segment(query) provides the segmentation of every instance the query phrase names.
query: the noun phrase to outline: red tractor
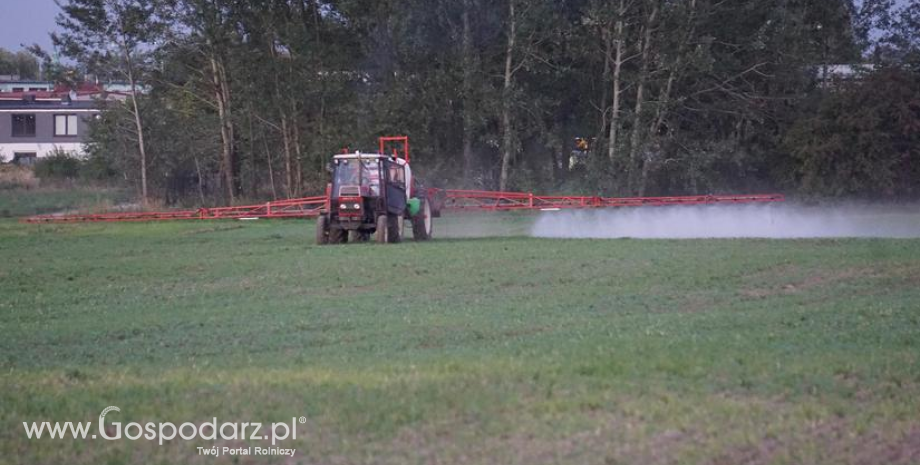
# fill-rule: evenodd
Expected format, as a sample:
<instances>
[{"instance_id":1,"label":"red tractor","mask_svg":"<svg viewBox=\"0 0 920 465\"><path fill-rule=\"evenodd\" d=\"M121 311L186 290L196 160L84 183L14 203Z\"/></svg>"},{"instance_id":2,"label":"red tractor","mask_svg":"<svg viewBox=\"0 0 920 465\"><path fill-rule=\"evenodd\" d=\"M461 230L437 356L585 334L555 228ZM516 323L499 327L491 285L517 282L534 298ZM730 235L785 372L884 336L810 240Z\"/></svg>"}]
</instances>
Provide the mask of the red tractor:
<instances>
[{"instance_id":1,"label":"red tractor","mask_svg":"<svg viewBox=\"0 0 920 465\"><path fill-rule=\"evenodd\" d=\"M316 244L334 244L369 240L372 236L377 243L396 243L402 239L405 220L411 222L414 239L418 241L431 239L432 233L432 217L439 217L443 199L439 199L438 190L427 190L413 177L409 162L408 137L380 137L378 153L363 153L359 151L335 155L331 164L332 181L328 191L326 208L321 211L316 224ZM396 149L390 154L386 154L387 144L402 144L402 157Z\"/></svg>"}]
</instances>

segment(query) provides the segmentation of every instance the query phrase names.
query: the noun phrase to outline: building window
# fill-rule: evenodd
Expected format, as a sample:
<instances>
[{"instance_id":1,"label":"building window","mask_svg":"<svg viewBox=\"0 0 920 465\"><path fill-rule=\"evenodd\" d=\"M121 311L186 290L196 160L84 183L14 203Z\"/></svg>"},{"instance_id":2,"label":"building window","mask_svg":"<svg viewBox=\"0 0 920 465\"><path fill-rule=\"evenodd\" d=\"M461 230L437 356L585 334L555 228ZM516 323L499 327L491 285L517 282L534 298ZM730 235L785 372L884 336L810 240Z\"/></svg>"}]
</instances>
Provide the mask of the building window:
<instances>
[{"instance_id":1,"label":"building window","mask_svg":"<svg viewBox=\"0 0 920 465\"><path fill-rule=\"evenodd\" d=\"M16 152L12 161L12 163L17 165L24 166L30 166L34 164L37 159L37 154L33 152L26 153Z\"/></svg>"},{"instance_id":2,"label":"building window","mask_svg":"<svg viewBox=\"0 0 920 465\"><path fill-rule=\"evenodd\" d=\"M54 115L54 136L77 136L77 115Z\"/></svg>"},{"instance_id":3,"label":"building window","mask_svg":"<svg viewBox=\"0 0 920 465\"><path fill-rule=\"evenodd\" d=\"M35 137L36 131L36 119L34 114L16 114L12 116L12 137Z\"/></svg>"}]
</instances>

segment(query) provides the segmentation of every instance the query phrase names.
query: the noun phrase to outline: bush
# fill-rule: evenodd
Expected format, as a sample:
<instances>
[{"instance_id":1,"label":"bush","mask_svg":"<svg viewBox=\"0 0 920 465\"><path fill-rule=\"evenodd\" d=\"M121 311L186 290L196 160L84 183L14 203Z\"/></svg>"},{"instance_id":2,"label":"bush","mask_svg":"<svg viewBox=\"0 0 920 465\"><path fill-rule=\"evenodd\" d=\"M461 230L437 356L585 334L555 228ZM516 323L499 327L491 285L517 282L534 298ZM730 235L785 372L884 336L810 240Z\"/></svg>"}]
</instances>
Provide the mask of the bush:
<instances>
[{"instance_id":1,"label":"bush","mask_svg":"<svg viewBox=\"0 0 920 465\"><path fill-rule=\"evenodd\" d=\"M4 164L0 166L0 189L29 189L37 187L39 182L30 168L13 165Z\"/></svg>"},{"instance_id":2,"label":"bush","mask_svg":"<svg viewBox=\"0 0 920 465\"><path fill-rule=\"evenodd\" d=\"M60 151L55 150L50 156L39 159L34 165L34 175L40 179L51 180L71 180L77 178L80 174L83 163L81 159L68 152Z\"/></svg>"},{"instance_id":3,"label":"bush","mask_svg":"<svg viewBox=\"0 0 920 465\"><path fill-rule=\"evenodd\" d=\"M116 178L117 174L116 170L111 164L108 158L92 153L85 159L81 160L80 177L87 181L108 181Z\"/></svg>"}]
</instances>

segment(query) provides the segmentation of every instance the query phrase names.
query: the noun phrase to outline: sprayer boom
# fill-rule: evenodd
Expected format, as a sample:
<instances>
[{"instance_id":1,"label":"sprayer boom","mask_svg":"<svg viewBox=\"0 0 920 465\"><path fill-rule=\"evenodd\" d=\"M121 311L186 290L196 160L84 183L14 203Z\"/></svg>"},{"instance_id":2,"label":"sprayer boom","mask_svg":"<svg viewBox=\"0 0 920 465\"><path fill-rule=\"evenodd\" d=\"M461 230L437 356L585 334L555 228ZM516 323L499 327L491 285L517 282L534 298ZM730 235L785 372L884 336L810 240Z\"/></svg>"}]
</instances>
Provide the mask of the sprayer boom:
<instances>
[{"instance_id":1,"label":"sprayer boom","mask_svg":"<svg viewBox=\"0 0 920 465\"><path fill-rule=\"evenodd\" d=\"M584 196L541 196L530 193L464 190L428 189L428 199L440 203L435 209L447 211L484 211L539 210L631 207L650 206L758 203L785 201L784 196L780 194L736 195L705 195L699 196L612 198ZM328 202L327 196L310 197L277 201L245 206L150 212L131 212L61 215L40 215L25 218L21 221L31 223L58 222L121 222L266 218L308 218L317 217Z\"/></svg>"},{"instance_id":2,"label":"sprayer boom","mask_svg":"<svg viewBox=\"0 0 920 465\"><path fill-rule=\"evenodd\" d=\"M779 194L683 196L677 197L636 197L628 198L573 196L540 196L528 193L457 190L446 190L444 207L448 210L548 210L578 208L602 208L683 205L726 204L772 202L780 202L785 200L783 195Z\"/></svg>"}]
</instances>

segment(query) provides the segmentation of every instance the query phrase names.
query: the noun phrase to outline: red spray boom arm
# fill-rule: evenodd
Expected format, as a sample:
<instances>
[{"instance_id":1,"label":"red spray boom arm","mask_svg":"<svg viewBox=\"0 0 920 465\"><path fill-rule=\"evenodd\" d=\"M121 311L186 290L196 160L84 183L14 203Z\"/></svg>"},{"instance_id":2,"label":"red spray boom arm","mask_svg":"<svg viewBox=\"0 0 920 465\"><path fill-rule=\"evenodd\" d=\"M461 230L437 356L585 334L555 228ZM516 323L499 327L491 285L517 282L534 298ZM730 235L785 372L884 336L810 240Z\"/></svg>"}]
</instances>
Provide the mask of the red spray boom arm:
<instances>
[{"instance_id":1,"label":"red spray boom arm","mask_svg":"<svg viewBox=\"0 0 920 465\"><path fill-rule=\"evenodd\" d=\"M698 196L613 198L580 196L541 196L530 193L458 190L428 189L427 193L435 211L482 211L570 209L686 205L760 203L769 202L781 202L785 200L782 194L728 195L704 195ZM305 218L318 216L327 203L326 195L277 201L245 206L163 211L157 212L129 212L65 215L41 215L24 218L20 221L31 223L58 222L112 222L265 218Z\"/></svg>"}]
</instances>

